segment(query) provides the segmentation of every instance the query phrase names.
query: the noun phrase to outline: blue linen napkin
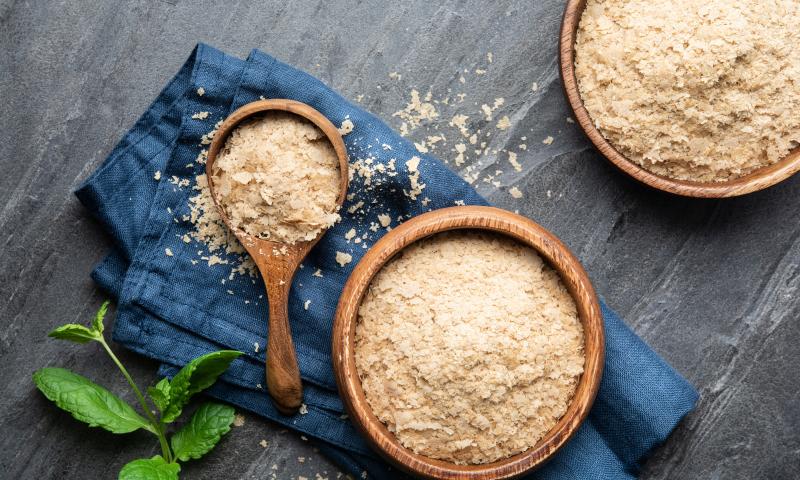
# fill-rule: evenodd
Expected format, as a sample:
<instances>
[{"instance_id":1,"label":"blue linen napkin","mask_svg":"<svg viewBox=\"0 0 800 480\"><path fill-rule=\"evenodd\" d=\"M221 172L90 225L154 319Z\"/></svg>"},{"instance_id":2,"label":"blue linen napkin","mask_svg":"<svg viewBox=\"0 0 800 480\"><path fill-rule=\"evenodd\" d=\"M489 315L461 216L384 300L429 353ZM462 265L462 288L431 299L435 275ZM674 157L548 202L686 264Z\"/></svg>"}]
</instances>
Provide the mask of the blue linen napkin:
<instances>
[{"instance_id":1,"label":"blue linen napkin","mask_svg":"<svg viewBox=\"0 0 800 480\"><path fill-rule=\"evenodd\" d=\"M229 348L246 352L210 391L212 395L316 439L321 451L356 477L366 471L372 478L396 478L401 476L371 451L344 415L332 374L330 333L337 299L349 274L364 252L387 230L367 228L382 214L389 214L394 224L423 212L460 203L486 205L485 201L466 183L431 156L420 155L412 145L372 115L355 106L311 76L254 49L246 61L228 55L200 43L177 74L99 168L75 191L79 199L106 227L115 245L91 276L119 302L113 338L130 349L162 362L161 373L171 375L193 358L214 349ZM209 264L199 258L210 255L206 244L182 239L191 231L189 198L197 195L193 179L205 169L197 159L204 147L203 136L237 107L261 98L293 98L317 109L337 125L350 118L356 129L344 137L351 161L370 159L372 166L394 164L397 174L375 172L370 176L354 175L340 223L331 229L310 254L293 282L289 310L308 412L289 417L278 414L264 389L264 351L254 347L265 343L267 310L261 279L231 273L231 264ZM606 357L604 374L594 408L576 435L555 457L529 478L545 479L578 478L635 479L642 460L653 447L664 441L682 417L692 409L698 397L694 389L642 341L603 303L606 332ZM405 161L419 156L419 182L426 186L415 196ZM334 261L336 251L351 253L353 262L342 267ZM358 245L344 236L352 227L365 239ZM232 263L236 258L219 254Z\"/></svg>"}]
</instances>

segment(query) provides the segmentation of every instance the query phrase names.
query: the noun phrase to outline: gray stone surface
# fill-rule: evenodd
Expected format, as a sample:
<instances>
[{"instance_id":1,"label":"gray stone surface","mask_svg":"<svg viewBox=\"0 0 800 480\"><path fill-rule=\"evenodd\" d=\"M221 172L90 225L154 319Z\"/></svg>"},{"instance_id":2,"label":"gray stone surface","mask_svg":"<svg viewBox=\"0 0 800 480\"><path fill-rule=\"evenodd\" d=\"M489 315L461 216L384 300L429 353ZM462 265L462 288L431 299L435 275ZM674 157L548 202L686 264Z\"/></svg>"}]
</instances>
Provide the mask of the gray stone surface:
<instances>
[{"instance_id":1,"label":"gray stone surface","mask_svg":"<svg viewBox=\"0 0 800 480\"><path fill-rule=\"evenodd\" d=\"M469 115L474 128L481 128L479 106L502 96L506 104L496 113L510 115L512 127L491 137L491 149L514 148L526 135L528 150L518 152L524 171L516 172L490 152L478 167L490 173L500 165L499 186L479 181L479 190L497 205L523 213L555 232L581 257L597 288L629 324L701 391L699 406L644 466L645 479L791 479L800 477L800 325L800 175L766 191L729 201L687 200L650 191L612 169L565 118L568 114L556 69L556 39L563 1L325 2L142 0L0 0L0 285L0 384L4 390L0 404L0 470L2 478L112 478L128 459L158 452L145 434L119 437L86 428L51 406L33 389L30 373L45 365L68 366L123 392L124 384L100 351L49 341L45 333L58 323L87 319L103 299L87 275L109 246L107 238L72 196L71 190L94 169L182 63L197 40L242 56L255 46L316 75L351 99L363 94L362 105L397 127L400 121L391 114L405 105L412 86L439 98L465 92L465 102L441 107L442 116L427 128L444 132L449 142L434 153L450 160L456 132L446 124L455 112ZM184 478L264 478L274 463L280 479L337 470L302 440L250 415L244 427L235 429L209 457L184 468ZM141 382L154 379L155 364L131 354L121 355ZM525 196L515 201L506 190L515 185ZM549 134L556 138L551 146L540 142Z\"/></svg>"}]
</instances>

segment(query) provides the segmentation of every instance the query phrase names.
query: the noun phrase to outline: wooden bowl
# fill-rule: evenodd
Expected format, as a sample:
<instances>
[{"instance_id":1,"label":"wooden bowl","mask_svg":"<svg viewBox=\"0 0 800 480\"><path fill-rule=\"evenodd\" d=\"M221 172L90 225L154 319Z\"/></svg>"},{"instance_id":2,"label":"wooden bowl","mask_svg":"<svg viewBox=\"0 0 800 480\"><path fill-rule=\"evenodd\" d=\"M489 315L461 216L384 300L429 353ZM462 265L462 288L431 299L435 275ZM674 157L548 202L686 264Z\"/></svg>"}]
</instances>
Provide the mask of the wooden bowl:
<instances>
[{"instance_id":1,"label":"wooden bowl","mask_svg":"<svg viewBox=\"0 0 800 480\"><path fill-rule=\"evenodd\" d=\"M503 210L489 207L466 206L442 209L416 217L395 228L375 244L357 265L345 286L338 305L333 330L333 365L340 395L351 420L373 448L389 461L401 469L420 477L440 479L491 479L512 478L537 468L557 451L571 438L587 415L593 402L601 379L604 359L604 339L603 320L595 293L587 275L577 259L554 235L530 220ZM483 230L503 234L531 247L558 272L575 301L585 336L585 361L584 370L571 403L563 417L536 445L524 452L496 462L477 465L459 465L419 455L404 447L370 409L364 394L355 362L355 333L358 311L364 295L377 272L400 251L413 242L437 233L457 229Z\"/></svg>"},{"instance_id":2,"label":"wooden bowl","mask_svg":"<svg viewBox=\"0 0 800 480\"><path fill-rule=\"evenodd\" d=\"M634 178L654 188L675 194L691 197L717 198L738 196L764 189L780 182L800 171L800 148L793 150L785 158L774 164L754 171L747 175L726 182L696 182L674 179L652 173L627 158L614 148L595 126L581 98L575 73L575 46L576 34L580 20L586 5L586 0L568 0L562 21L559 50L560 56L560 70L567 98L572 109L576 120L598 150L617 167Z\"/></svg>"}]
</instances>

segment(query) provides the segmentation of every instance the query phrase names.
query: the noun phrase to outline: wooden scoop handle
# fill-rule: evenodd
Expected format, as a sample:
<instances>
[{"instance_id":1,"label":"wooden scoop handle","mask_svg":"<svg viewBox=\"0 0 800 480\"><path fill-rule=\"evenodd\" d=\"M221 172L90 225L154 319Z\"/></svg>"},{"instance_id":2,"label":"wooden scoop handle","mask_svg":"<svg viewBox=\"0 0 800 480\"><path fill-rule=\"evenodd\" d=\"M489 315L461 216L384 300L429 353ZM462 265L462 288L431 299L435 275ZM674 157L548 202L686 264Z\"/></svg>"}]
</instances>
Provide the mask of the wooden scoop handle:
<instances>
[{"instance_id":1,"label":"wooden scoop handle","mask_svg":"<svg viewBox=\"0 0 800 480\"><path fill-rule=\"evenodd\" d=\"M293 415L302 404L303 390L289 323L288 310L288 299L295 268L291 264L293 259L274 256L267 261L258 263L266 285L269 307L269 328L266 353L266 380L268 390L278 411L285 415Z\"/></svg>"}]
</instances>

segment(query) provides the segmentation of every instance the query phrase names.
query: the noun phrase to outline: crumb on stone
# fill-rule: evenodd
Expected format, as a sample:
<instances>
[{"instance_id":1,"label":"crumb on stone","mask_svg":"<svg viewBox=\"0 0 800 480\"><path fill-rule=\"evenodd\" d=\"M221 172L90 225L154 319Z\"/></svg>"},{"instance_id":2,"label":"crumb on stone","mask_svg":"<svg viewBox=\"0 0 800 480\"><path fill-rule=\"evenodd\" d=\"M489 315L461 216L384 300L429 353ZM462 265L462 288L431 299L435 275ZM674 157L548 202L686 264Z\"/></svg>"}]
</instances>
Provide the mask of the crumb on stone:
<instances>
[{"instance_id":1,"label":"crumb on stone","mask_svg":"<svg viewBox=\"0 0 800 480\"><path fill-rule=\"evenodd\" d=\"M238 427L242 427L245 423L245 417L241 414L237 413L234 418L233 425L233 426Z\"/></svg>"}]
</instances>

